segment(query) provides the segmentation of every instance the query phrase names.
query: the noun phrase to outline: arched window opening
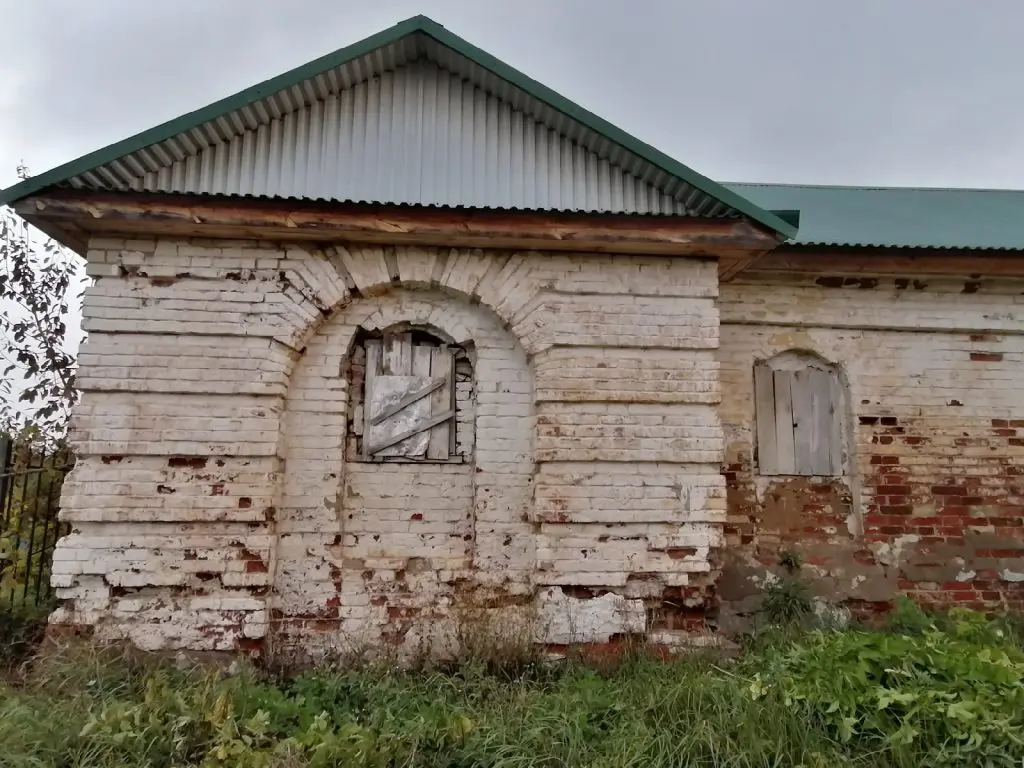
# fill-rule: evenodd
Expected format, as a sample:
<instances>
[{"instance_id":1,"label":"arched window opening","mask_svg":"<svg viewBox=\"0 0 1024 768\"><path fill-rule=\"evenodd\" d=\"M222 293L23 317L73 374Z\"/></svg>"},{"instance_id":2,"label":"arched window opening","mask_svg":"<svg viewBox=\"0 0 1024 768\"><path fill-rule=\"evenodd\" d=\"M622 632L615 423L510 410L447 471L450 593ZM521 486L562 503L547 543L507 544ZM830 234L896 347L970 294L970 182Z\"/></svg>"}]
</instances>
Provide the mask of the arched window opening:
<instances>
[{"instance_id":1,"label":"arched window opening","mask_svg":"<svg viewBox=\"0 0 1024 768\"><path fill-rule=\"evenodd\" d=\"M433 462L460 463L469 459L472 453L475 397L470 352L466 347L449 343L428 331L416 328L400 328L377 334L359 333L351 357L351 391L353 407L349 411L348 460L375 462Z\"/></svg>"},{"instance_id":2,"label":"arched window opening","mask_svg":"<svg viewBox=\"0 0 1024 768\"><path fill-rule=\"evenodd\" d=\"M843 420L845 392L837 367L815 356L792 352L788 352L756 364L754 372L758 469L762 475L835 476L842 475L846 459L843 438Z\"/></svg>"}]
</instances>

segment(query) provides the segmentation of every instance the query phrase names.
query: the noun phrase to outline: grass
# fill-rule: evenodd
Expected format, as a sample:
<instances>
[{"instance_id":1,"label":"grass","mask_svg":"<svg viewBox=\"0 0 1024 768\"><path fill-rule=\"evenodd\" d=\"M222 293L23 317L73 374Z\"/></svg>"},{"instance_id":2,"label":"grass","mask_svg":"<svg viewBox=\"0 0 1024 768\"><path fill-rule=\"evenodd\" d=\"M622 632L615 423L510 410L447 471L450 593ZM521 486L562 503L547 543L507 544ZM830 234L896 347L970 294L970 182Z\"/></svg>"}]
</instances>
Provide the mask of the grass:
<instances>
[{"instance_id":1,"label":"grass","mask_svg":"<svg viewBox=\"0 0 1024 768\"><path fill-rule=\"evenodd\" d=\"M4 595L0 595L0 668L16 665L30 656L41 641L44 633L46 618L53 608L51 603L31 604L10 603Z\"/></svg>"},{"instance_id":2,"label":"grass","mask_svg":"<svg viewBox=\"0 0 1024 768\"><path fill-rule=\"evenodd\" d=\"M908 608L886 629L769 631L733 662L702 654L662 663L636 652L598 670L581 662L488 664L479 654L445 670L425 668L404 672L378 667L315 670L296 677L275 677L250 669L234 677L200 666L187 668L73 645L39 654L10 684L0 686L0 766L90 766L231 766L235 768L298 768L302 766L455 766L647 768L674 766L810 768L844 766L1020 765L1024 757L1024 656L1011 626L961 612L937 620Z\"/></svg>"}]
</instances>

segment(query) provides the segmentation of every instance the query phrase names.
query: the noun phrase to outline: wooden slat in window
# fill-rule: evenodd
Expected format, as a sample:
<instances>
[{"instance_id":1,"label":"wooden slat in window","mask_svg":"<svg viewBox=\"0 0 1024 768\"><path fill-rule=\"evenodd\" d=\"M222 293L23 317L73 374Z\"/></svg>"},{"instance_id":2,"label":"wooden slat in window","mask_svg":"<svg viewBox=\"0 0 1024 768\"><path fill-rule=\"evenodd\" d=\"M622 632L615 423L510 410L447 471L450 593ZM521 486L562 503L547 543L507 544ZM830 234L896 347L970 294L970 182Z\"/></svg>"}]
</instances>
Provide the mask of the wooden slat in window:
<instances>
[{"instance_id":1,"label":"wooden slat in window","mask_svg":"<svg viewBox=\"0 0 1024 768\"><path fill-rule=\"evenodd\" d=\"M794 473L801 475L814 475L814 447L817 425L814 418L813 401L813 374L817 372L810 369L794 370L791 375L791 390L794 450Z\"/></svg>"},{"instance_id":2,"label":"wooden slat in window","mask_svg":"<svg viewBox=\"0 0 1024 768\"><path fill-rule=\"evenodd\" d=\"M754 372L756 422L758 453L758 464L760 472L767 475L777 474L776 453L776 437L775 430L776 420L774 402L774 390L772 370L764 365L757 365Z\"/></svg>"},{"instance_id":3,"label":"wooden slat in window","mask_svg":"<svg viewBox=\"0 0 1024 768\"><path fill-rule=\"evenodd\" d=\"M448 346L432 347L430 354L430 376L435 379L445 377L446 384L439 389L434 391L431 396L431 408L433 413L441 413L447 410L455 411L454 386L454 358ZM448 459L451 452L451 438L454 434L455 424L445 421L431 430L427 452L427 459Z\"/></svg>"},{"instance_id":4,"label":"wooden slat in window","mask_svg":"<svg viewBox=\"0 0 1024 768\"><path fill-rule=\"evenodd\" d=\"M823 476L833 474L832 465L832 457L839 447L833 443L831 429L833 402L832 382L834 377L830 372L811 369L807 371L810 384L811 395L812 447L811 463L809 469L810 474Z\"/></svg>"},{"instance_id":5,"label":"wooden slat in window","mask_svg":"<svg viewBox=\"0 0 1024 768\"><path fill-rule=\"evenodd\" d=\"M793 371L773 371L774 401L776 420L776 466L778 474L795 474L796 469L792 401L792 385Z\"/></svg>"},{"instance_id":6,"label":"wooden slat in window","mask_svg":"<svg viewBox=\"0 0 1024 768\"><path fill-rule=\"evenodd\" d=\"M364 417L362 451L364 459L370 459L370 443L369 439L371 414L370 403L372 392L374 391L376 378L380 373L382 358L382 346L379 340L368 340L365 345L366 355L364 382L363 415Z\"/></svg>"},{"instance_id":7,"label":"wooden slat in window","mask_svg":"<svg viewBox=\"0 0 1024 768\"><path fill-rule=\"evenodd\" d=\"M386 338L384 348L382 373L394 376L407 376L412 375L412 347L411 334L406 333L392 335Z\"/></svg>"}]
</instances>

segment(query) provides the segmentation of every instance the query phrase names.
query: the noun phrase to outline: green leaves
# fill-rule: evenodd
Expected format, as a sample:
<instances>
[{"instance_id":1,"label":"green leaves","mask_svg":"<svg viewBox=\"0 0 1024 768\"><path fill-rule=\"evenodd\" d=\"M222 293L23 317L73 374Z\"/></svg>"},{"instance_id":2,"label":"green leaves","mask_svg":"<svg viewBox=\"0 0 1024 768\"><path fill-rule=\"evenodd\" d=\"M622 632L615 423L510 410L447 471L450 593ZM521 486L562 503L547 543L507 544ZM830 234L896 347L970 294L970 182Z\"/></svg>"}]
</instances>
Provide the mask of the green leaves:
<instances>
[{"instance_id":1,"label":"green leaves","mask_svg":"<svg viewBox=\"0 0 1024 768\"><path fill-rule=\"evenodd\" d=\"M74 386L75 358L69 347L67 322L70 290L77 290L85 281L82 259L52 241L42 238L5 208L0 211L0 335L4 339L0 351L0 364L4 364L4 375L0 379L0 427L11 431L31 424L46 435L61 435L65 431L70 410L77 398Z\"/></svg>"},{"instance_id":2,"label":"green leaves","mask_svg":"<svg viewBox=\"0 0 1024 768\"><path fill-rule=\"evenodd\" d=\"M782 768L940 768L944 766L1020 766L1024 750L1021 651L997 631L1001 625L967 614L949 619L935 618L913 633L856 630L807 632L767 648L749 650L734 663L692 655L667 664L640 657L602 672L569 661L542 678L509 680L468 665L444 673L377 667L315 670L287 680L262 679L255 671L234 677L118 658L104 663L59 663L48 675L50 686L0 687L0 764L15 766L164 766L214 768L286 768L342 766L369 768L472 768L527 766L618 768Z\"/></svg>"},{"instance_id":3,"label":"green leaves","mask_svg":"<svg viewBox=\"0 0 1024 768\"><path fill-rule=\"evenodd\" d=\"M1020 765L1024 735L1024 655L997 625L976 613L958 608L941 621L905 610L898 620L907 633L871 631L811 632L796 642L786 653L758 659L760 663L750 678L751 694L773 689L787 707L816 718L842 743L862 744L864 749L888 752L897 764L911 759L938 765Z\"/></svg>"}]
</instances>

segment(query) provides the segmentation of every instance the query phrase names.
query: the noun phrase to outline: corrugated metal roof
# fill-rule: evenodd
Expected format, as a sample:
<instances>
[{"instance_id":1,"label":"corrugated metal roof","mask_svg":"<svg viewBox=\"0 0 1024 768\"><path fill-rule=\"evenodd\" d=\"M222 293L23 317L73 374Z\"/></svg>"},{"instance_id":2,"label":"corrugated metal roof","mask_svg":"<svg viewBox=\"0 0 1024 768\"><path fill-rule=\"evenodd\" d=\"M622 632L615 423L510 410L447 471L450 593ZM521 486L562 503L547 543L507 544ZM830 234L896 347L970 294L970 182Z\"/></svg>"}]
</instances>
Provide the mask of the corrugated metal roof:
<instances>
[{"instance_id":1,"label":"corrugated metal roof","mask_svg":"<svg viewBox=\"0 0 1024 768\"><path fill-rule=\"evenodd\" d=\"M255 195L361 202L667 214L724 215L731 210L690 188L693 205L673 194L683 192L681 185L667 178L657 185L625 170L471 83L427 60L419 59L291 111L153 172L123 180L134 190ZM102 181L93 173L71 179L73 185L94 188Z\"/></svg>"},{"instance_id":2,"label":"corrugated metal roof","mask_svg":"<svg viewBox=\"0 0 1024 768\"><path fill-rule=\"evenodd\" d=\"M746 217L786 237L795 234L795 226L681 164L539 84L424 17L415 17L377 35L240 93L0 192L0 203L11 202L50 186L65 185L88 189L211 192L393 203L686 215L706 217Z\"/></svg>"},{"instance_id":3,"label":"corrugated metal roof","mask_svg":"<svg viewBox=\"0 0 1024 768\"><path fill-rule=\"evenodd\" d=\"M799 234L790 242L800 245L999 250L1024 250L1024 191L926 188L894 188L731 183L724 186L771 210L800 210Z\"/></svg>"}]
</instances>

